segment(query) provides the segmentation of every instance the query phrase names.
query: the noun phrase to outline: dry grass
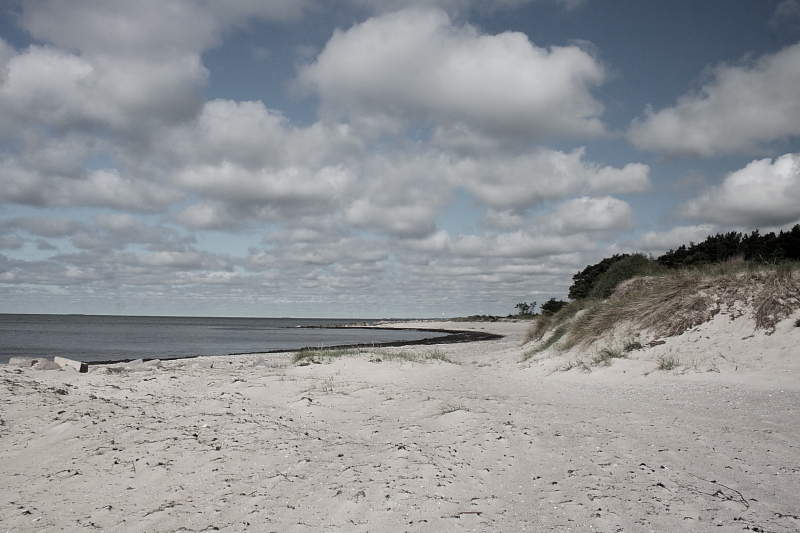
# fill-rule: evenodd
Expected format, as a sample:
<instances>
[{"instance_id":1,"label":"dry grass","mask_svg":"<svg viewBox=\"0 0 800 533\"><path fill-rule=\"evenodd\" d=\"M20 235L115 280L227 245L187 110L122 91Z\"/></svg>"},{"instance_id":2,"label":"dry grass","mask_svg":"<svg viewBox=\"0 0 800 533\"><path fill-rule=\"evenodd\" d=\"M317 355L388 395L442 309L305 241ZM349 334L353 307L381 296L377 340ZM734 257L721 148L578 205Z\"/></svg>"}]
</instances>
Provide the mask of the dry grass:
<instances>
[{"instance_id":1,"label":"dry grass","mask_svg":"<svg viewBox=\"0 0 800 533\"><path fill-rule=\"evenodd\" d=\"M787 318L800 307L800 276L797 263L786 263L770 268L760 266L758 271L746 263L727 263L699 270L683 270L656 277L633 278L620 285L608 300L573 302L572 309L562 317L555 315L548 320L537 321L532 327L528 339L536 341L546 340L528 352L534 354L548 348L560 340L559 348L569 349L575 346L587 347L621 324L628 322L635 329L646 331L654 337L676 336L711 319L722 311L736 319L747 311L752 313L756 328L771 334L778 322Z\"/></svg>"},{"instance_id":2,"label":"dry grass","mask_svg":"<svg viewBox=\"0 0 800 533\"><path fill-rule=\"evenodd\" d=\"M541 315L536 318L524 337L522 345L532 341L539 341L549 332L568 322L579 312L592 304L593 300L580 300L572 302L565 306L556 313L552 315Z\"/></svg>"},{"instance_id":3,"label":"dry grass","mask_svg":"<svg viewBox=\"0 0 800 533\"><path fill-rule=\"evenodd\" d=\"M328 363L344 357L355 357L365 354L370 356L372 362L392 361L407 362L433 362L461 364L450 358L442 349L438 348L422 353L406 350L393 350L377 348L331 348L309 349L297 351L293 356L292 363L299 365Z\"/></svg>"}]
</instances>

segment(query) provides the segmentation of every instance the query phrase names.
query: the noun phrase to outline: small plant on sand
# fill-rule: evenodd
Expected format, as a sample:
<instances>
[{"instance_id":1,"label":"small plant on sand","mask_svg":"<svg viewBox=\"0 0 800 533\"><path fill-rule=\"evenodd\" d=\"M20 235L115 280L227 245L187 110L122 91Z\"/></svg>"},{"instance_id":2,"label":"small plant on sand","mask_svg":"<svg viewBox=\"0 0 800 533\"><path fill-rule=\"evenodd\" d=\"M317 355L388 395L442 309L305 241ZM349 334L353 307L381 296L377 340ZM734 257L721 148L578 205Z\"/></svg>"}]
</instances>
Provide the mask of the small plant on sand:
<instances>
[{"instance_id":1,"label":"small plant on sand","mask_svg":"<svg viewBox=\"0 0 800 533\"><path fill-rule=\"evenodd\" d=\"M321 348L319 349L306 349L298 351L294 354L292 361L295 364L299 364L320 363L324 361L329 362L340 357L357 355L364 352L364 349L357 349Z\"/></svg>"},{"instance_id":2,"label":"small plant on sand","mask_svg":"<svg viewBox=\"0 0 800 533\"><path fill-rule=\"evenodd\" d=\"M681 363L679 357L662 355L657 358L658 365L657 369L664 371L670 371L674 370L679 367Z\"/></svg>"},{"instance_id":3,"label":"small plant on sand","mask_svg":"<svg viewBox=\"0 0 800 533\"><path fill-rule=\"evenodd\" d=\"M373 362L391 361L414 362L419 358L413 352L406 350L394 351L386 349L381 349L377 350L370 350L369 353L374 357L370 360Z\"/></svg>"},{"instance_id":4,"label":"small plant on sand","mask_svg":"<svg viewBox=\"0 0 800 533\"><path fill-rule=\"evenodd\" d=\"M449 363L454 364L459 364L459 363L451 359L444 351L437 347L423 356L423 359L433 361L437 361Z\"/></svg>"},{"instance_id":5,"label":"small plant on sand","mask_svg":"<svg viewBox=\"0 0 800 533\"><path fill-rule=\"evenodd\" d=\"M596 366L610 366L614 359L626 358L627 354L622 350L617 348L605 347L597 352L597 353L591 363Z\"/></svg>"},{"instance_id":6,"label":"small plant on sand","mask_svg":"<svg viewBox=\"0 0 800 533\"><path fill-rule=\"evenodd\" d=\"M591 373L593 370L592 365L586 361L582 359L576 359L574 360L570 360L556 368L556 371L563 372L567 372L573 369L573 368L577 368L586 373Z\"/></svg>"},{"instance_id":7,"label":"small plant on sand","mask_svg":"<svg viewBox=\"0 0 800 533\"><path fill-rule=\"evenodd\" d=\"M462 404L455 405L453 404L444 404L440 410L440 414L443 415L457 411L461 410L466 411L470 411L467 407Z\"/></svg>"},{"instance_id":8,"label":"small plant on sand","mask_svg":"<svg viewBox=\"0 0 800 533\"><path fill-rule=\"evenodd\" d=\"M435 361L454 364L460 364L453 360L440 348L436 348L427 353L421 353L408 350L402 350L396 351L387 349L353 348L321 348L319 349L306 349L296 352L293 357L292 362L297 365L304 366L310 364L320 364L324 362L331 362L336 359L344 357L351 357L363 354L370 354L373 362L391 361L412 362L428 362Z\"/></svg>"}]
</instances>

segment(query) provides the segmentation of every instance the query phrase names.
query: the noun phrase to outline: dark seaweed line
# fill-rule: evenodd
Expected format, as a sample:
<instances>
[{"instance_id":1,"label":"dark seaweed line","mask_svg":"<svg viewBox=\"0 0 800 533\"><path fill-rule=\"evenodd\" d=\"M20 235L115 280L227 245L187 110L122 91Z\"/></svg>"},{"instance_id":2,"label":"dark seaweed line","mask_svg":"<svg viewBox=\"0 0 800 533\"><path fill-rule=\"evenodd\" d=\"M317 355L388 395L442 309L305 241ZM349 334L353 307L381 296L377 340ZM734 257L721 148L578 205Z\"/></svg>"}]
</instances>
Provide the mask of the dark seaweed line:
<instances>
[{"instance_id":1,"label":"dark seaweed line","mask_svg":"<svg viewBox=\"0 0 800 533\"><path fill-rule=\"evenodd\" d=\"M442 337L429 338L411 341L394 341L382 343L365 343L345 345L331 345L325 348L347 349L395 347L418 345L451 344L496 340L504 336L485 332L479 332L435 329L413 328L387 328L371 327L360 329L405 330L444 333L449 334ZM304 351L319 350L319 347L303 347L295 349L283 349L264 351L230 353L225 355L244 355L263 354L292 353ZM89 366L123 364L135 359L124 359L122 360L99 361L89 362ZM205 356L193 355L174 357L162 357L157 359L164 361L187 359L192 359ZM336 329L359 329L352 327L344 326ZM149 361L155 358L145 358L144 361Z\"/></svg>"}]
</instances>

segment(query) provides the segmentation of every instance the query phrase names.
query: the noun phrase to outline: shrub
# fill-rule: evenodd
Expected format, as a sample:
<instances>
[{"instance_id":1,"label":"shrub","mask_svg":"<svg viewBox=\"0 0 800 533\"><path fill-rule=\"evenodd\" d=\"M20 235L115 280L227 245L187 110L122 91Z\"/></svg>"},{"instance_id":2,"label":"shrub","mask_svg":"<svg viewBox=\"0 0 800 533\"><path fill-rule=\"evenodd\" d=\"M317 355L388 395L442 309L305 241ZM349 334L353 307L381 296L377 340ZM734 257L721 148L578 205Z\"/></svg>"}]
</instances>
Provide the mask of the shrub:
<instances>
[{"instance_id":1,"label":"shrub","mask_svg":"<svg viewBox=\"0 0 800 533\"><path fill-rule=\"evenodd\" d=\"M616 255L602 260L597 264L587 266L583 271L579 272L573 276L573 283L569 289L568 298L572 300L583 299L589 297L598 278L610 268L615 263L628 257L628 254Z\"/></svg>"},{"instance_id":2,"label":"shrub","mask_svg":"<svg viewBox=\"0 0 800 533\"><path fill-rule=\"evenodd\" d=\"M544 316L546 314L551 315L556 313L569 304L567 302L560 300L556 300L555 298L551 298L541 306L541 311Z\"/></svg>"},{"instance_id":3,"label":"shrub","mask_svg":"<svg viewBox=\"0 0 800 533\"><path fill-rule=\"evenodd\" d=\"M651 259L641 253L637 253L623 258L613 264L602 274L597 278L589 294L590 297L605 299L611 296L618 285L624 281L639 276L647 275L651 270Z\"/></svg>"}]
</instances>

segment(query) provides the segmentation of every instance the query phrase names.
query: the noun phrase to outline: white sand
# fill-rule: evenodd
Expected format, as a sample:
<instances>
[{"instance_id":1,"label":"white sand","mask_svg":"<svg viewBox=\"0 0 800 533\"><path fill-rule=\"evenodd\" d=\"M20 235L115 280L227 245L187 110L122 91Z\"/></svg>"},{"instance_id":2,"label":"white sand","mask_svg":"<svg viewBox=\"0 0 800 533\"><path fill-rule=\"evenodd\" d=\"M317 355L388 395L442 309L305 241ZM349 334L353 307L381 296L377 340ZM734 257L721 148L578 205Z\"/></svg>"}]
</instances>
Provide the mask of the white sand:
<instances>
[{"instance_id":1,"label":"white sand","mask_svg":"<svg viewBox=\"0 0 800 533\"><path fill-rule=\"evenodd\" d=\"M437 346L459 363L370 362L369 354L301 367L289 365L289 354L262 356L269 366L253 366L260 356L240 356L171 362L148 372L110 374L95 366L89 374L0 367L0 531L115 531L124 532L225 531L289 532L594 531L605 532L744 531L794 532L800 530L800 330L785 320L773 336L755 333L745 319L732 322L721 314L712 323L594 371L554 371L577 354L520 362L526 347L519 346L527 323L428 324L432 327L484 329L506 335L502 340ZM658 355L675 354L684 363L676 372L654 371ZM434 345L391 349L428 353Z\"/></svg>"}]
</instances>

